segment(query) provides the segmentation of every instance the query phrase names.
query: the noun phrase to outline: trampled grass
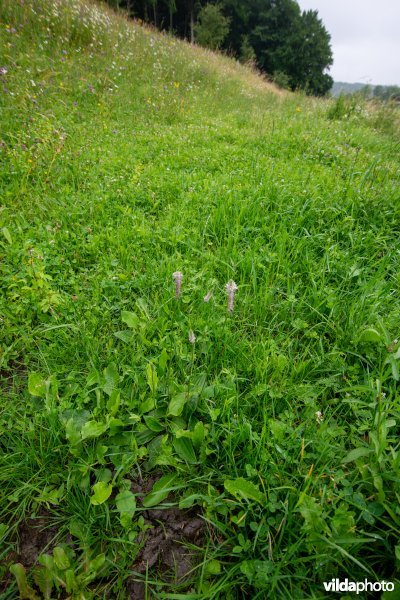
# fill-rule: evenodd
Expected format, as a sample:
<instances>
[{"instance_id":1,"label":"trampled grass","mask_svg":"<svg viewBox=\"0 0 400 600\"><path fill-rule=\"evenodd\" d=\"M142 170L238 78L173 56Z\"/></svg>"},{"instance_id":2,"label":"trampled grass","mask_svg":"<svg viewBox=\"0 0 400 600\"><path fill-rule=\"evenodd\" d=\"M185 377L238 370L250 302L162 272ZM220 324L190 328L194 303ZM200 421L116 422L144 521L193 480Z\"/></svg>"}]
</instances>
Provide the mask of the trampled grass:
<instances>
[{"instance_id":1,"label":"trampled grass","mask_svg":"<svg viewBox=\"0 0 400 600\"><path fill-rule=\"evenodd\" d=\"M279 92L243 66L131 23L98 5L69 0L3 0L1 7L1 166L0 257L1 319L0 514L2 598L140 598L235 599L239 598L325 598L323 583L331 578L397 582L400 557L399 464L399 249L400 223L397 110L355 103L341 104ZM168 561L159 554L152 567L143 566L148 540L157 535L162 548L172 520L184 531L199 515L204 524L195 535L177 534ZM225 286L231 278L238 285L233 313L228 313ZM172 273L183 272L181 296L176 299ZM36 524L49 527L38 541ZM30 561L26 540L32 536Z\"/></svg>"}]
</instances>

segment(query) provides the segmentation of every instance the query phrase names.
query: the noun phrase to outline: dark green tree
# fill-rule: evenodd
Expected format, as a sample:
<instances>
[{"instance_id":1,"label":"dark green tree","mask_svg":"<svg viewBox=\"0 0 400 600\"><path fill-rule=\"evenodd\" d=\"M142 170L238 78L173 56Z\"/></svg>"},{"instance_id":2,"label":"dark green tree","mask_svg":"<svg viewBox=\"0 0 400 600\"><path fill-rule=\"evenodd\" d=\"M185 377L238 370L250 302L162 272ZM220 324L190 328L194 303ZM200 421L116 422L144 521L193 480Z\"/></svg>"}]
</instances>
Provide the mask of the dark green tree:
<instances>
[{"instance_id":1,"label":"dark green tree","mask_svg":"<svg viewBox=\"0 0 400 600\"><path fill-rule=\"evenodd\" d=\"M177 10L176 0L165 0L168 11L169 19L169 31L172 32L173 30L173 17Z\"/></svg>"},{"instance_id":2,"label":"dark green tree","mask_svg":"<svg viewBox=\"0 0 400 600\"><path fill-rule=\"evenodd\" d=\"M216 4L208 3L200 11L198 17L198 21L194 28L196 41L201 45L213 49L219 49L226 37L229 31L229 18L224 15L220 6Z\"/></svg>"},{"instance_id":3,"label":"dark green tree","mask_svg":"<svg viewBox=\"0 0 400 600\"><path fill-rule=\"evenodd\" d=\"M291 85L305 90L315 95L324 95L329 91L333 84L333 80L327 72L333 62L333 57L330 42L330 36L319 17L317 11L311 10L302 13L298 35L299 40L294 42L293 49L297 59L292 63L292 72L289 74L291 79Z\"/></svg>"}]
</instances>

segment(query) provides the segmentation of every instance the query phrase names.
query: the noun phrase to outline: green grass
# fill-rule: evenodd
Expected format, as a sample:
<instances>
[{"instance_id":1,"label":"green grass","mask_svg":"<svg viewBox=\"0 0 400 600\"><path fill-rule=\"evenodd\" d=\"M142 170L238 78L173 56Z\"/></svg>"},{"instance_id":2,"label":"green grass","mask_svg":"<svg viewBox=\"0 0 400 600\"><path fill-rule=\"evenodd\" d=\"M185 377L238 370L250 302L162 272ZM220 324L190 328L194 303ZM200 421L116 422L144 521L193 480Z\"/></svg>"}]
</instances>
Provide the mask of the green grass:
<instances>
[{"instance_id":1,"label":"green grass","mask_svg":"<svg viewBox=\"0 0 400 600\"><path fill-rule=\"evenodd\" d=\"M177 583L156 567L135 578L147 579L149 598L259 599L264 598L324 598L323 581L339 578L397 581L400 557L399 330L399 248L400 234L398 108L318 100L279 92L241 65L131 23L99 6L71 0L3 0L1 7L1 98L0 317L1 321L0 362L2 402L0 416L0 573L7 582L0 598L16 598L18 580L7 573L18 556L19 526L45 509L57 531L57 549L48 551L35 575L52 582L51 598L61 597L64 588L72 598L122 598L146 528L140 496L130 491L131 483L156 473L169 476L154 505L192 507L208 525L190 580ZM233 314L227 312L225 284L232 278L238 286ZM182 296L175 299L172 272L183 271ZM35 569L26 569L27 578L32 598Z\"/></svg>"}]
</instances>

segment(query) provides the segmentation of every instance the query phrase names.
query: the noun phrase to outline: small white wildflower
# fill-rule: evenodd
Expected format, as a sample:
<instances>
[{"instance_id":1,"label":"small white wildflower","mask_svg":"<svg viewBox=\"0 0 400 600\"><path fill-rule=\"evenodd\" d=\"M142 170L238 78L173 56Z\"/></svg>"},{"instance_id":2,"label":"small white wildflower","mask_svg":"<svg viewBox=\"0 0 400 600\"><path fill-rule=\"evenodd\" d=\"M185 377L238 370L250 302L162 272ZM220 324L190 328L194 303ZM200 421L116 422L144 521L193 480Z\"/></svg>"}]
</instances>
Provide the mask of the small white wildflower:
<instances>
[{"instance_id":1,"label":"small white wildflower","mask_svg":"<svg viewBox=\"0 0 400 600\"><path fill-rule=\"evenodd\" d=\"M193 331L191 329L189 332L188 338L190 343L193 344L195 343L196 339L196 337Z\"/></svg>"},{"instance_id":2,"label":"small white wildflower","mask_svg":"<svg viewBox=\"0 0 400 600\"><path fill-rule=\"evenodd\" d=\"M316 411L315 413L317 424L321 424L323 421L323 415L321 411Z\"/></svg>"},{"instance_id":3,"label":"small white wildflower","mask_svg":"<svg viewBox=\"0 0 400 600\"><path fill-rule=\"evenodd\" d=\"M175 294L176 298L179 298L181 294L181 287L183 276L183 274L179 271L173 273L173 277L175 284Z\"/></svg>"},{"instance_id":4,"label":"small white wildflower","mask_svg":"<svg viewBox=\"0 0 400 600\"><path fill-rule=\"evenodd\" d=\"M212 291L209 291L204 297L204 299L203 297L204 302L209 302L213 294Z\"/></svg>"},{"instance_id":5,"label":"small white wildflower","mask_svg":"<svg viewBox=\"0 0 400 600\"><path fill-rule=\"evenodd\" d=\"M238 286L236 284L233 280L231 280L226 284L225 288L228 295L228 304L227 308L229 312L233 312L234 306L234 296L237 290L238 290Z\"/></svg>"}]
</instances>

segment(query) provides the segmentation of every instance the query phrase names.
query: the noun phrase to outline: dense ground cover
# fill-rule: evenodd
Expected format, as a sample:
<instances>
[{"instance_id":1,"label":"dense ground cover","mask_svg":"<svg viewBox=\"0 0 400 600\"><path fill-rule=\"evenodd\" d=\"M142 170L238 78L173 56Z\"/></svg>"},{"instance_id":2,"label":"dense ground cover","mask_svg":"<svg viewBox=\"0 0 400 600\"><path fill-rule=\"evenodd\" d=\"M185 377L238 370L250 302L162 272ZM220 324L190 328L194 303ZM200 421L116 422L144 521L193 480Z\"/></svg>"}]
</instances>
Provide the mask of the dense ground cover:
<instances>
[{"instance_id":1,"label":"dense ground cover","mask_svg":"<svg viewBox=\"0 0 400 600\"><path fill-rule=\"evenodd\" d=\"M318 101L274 90L254 74L233 62L130 23L99 6L74 1L4 0L1 4L1 155L0 266L1 312L0 515L2 599L22 597L192 598L323 598L323 581L338 578L396 581L400 557L399 464L399 249L400 219L396 109L358 105L352 100ZM225 285L232 278L238 286L233 314L227 313ZM183 272L182 295L175 299L172 272Z\"/></svg>"}]
</instances>

